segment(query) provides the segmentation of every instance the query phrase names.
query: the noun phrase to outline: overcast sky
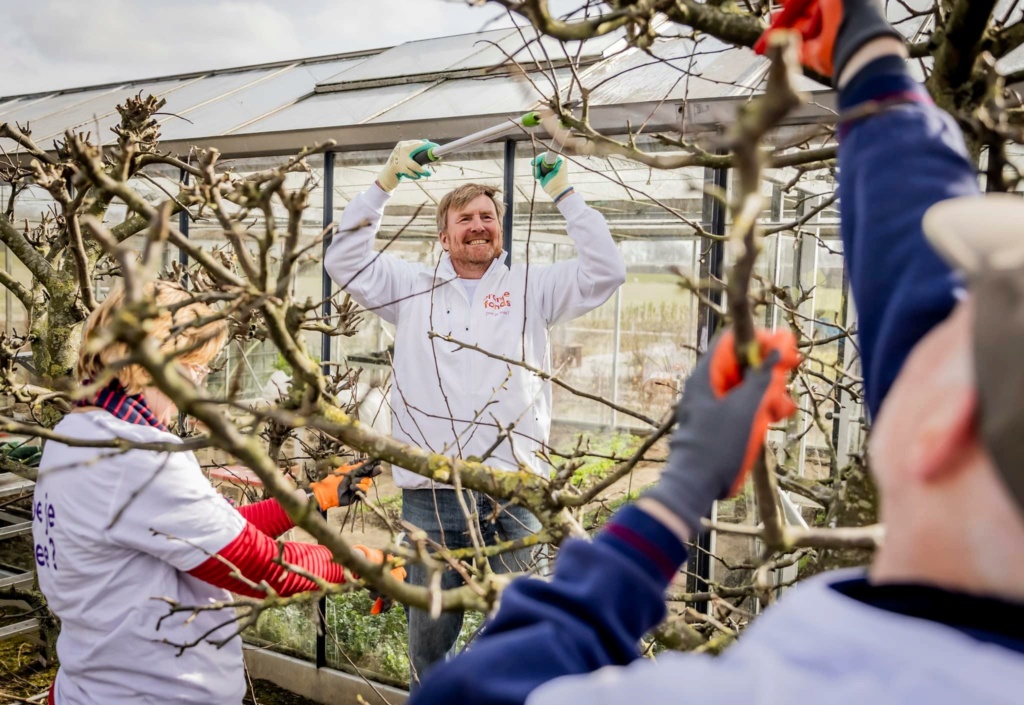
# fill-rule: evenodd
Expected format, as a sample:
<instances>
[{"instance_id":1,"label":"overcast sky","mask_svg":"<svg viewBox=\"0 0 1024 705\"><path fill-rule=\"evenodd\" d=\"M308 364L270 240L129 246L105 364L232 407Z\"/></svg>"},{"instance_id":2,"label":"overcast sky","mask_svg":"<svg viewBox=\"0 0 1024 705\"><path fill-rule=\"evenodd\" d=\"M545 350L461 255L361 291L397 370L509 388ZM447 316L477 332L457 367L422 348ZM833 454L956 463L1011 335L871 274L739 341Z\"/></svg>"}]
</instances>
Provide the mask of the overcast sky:
<instances>
[{"instance_id":1,"label":"overcast sky","mask_svg":"<svg viewBox=\"0 0 1024 705\"><path fill-rule=\"evenodd\" d=\"M0 96L25 93L337 53L398 44L404 41L471 32L510 24L499 6L469 7L464 0L289 0L285 2L265 0L29 0L6 3L0 23L0 46L4 66L0 74Z\"/></svg>"}]
</instances>

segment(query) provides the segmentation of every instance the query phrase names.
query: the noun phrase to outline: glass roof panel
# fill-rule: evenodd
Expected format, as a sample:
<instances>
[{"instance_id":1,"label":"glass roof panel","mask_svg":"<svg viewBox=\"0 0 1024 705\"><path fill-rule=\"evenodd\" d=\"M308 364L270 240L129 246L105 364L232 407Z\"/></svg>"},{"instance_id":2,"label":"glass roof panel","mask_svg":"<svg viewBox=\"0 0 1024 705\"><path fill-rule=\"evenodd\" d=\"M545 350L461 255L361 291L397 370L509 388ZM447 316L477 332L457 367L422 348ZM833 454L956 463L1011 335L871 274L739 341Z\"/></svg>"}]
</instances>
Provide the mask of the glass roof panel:
<instances>
[{"instance_id":1,"label":"glass roof panel","mask_svg":"<svg viewBox=\"0 0 1024 705\"><path fill-rule=\"evenodd\" d=\"M172 124L179 122L188 123L176 116L188 113L189 109L269 75L282 69L278 68L219 74L167 81L143 82L128 85L106 96L95 104L78 106L47 119L49 138L60 138L66 129L73 127L94 133L97 128L104 144L115 140L109 129L121 120L115 106L131 96L152 94L164 97L168 100L161 112L165 115L162 119L162 132L170 131ZM52 139L46 139L41 146L48 149L52 144ZM196 122L196 129L206 134L201 125ZM36 130L37 135L45 134Z\"/></svg>"},{"instance_id":2,"label":"glass roof panel","mask_svg":"<svg viewBox=\"0 0 1024 705\"><path fill-rule=\"evenodd\" d=\"M83 102L36 121L32 126L34 136L43 148L49 148L49 142L53 137L63 135L65 130L72 129L84 132L92 132L95 138L97 122L105 122L101 118L117 116L116 106L127 98L138 93L139 87L128 85L112 91L104 91ZM106 132L101 125L99 134Z\"/></svg>"},{"instance_id":3,"label":"glass roof panel","mask_svg":"<svg viewBox=\"0 0 1024 705\"><path fill-rule=\"evenodd\" d=\"M528 69L534 66L536 62L543 66L547 64L548 60L555 61L568 58L580 58L599 57L605 49L620 39L621 33L615 32L582 42L583 48L580 52L580 42L567 42L564 46L557 40L544 36L538 40L536 31L531 28L523 28L522 32L515 30L497 39L489 38L479 35L481 51L449 67L450 70L487 67L511 63L509 58Z\"/></svg>"},{"instance_id":4,"label":"glass roof panel","mask_svg":"<svg viewBox=\"0 0 1024 705\"><path fill-rule=\"evenodd\" d=\"M128 98L138 95L157 95L168 96L168 104L177 91L196 81L195 78L142 83L128 84L112 91L107 91L86 102L79 104L38 121L33 126L33 131L41 146L47 149L51 148L54 138L61 138L66 130L71 129L90 133L93 140L99 135L103 143L112 142L114 138L109 129L121 120L116 108Z\"/></svg>"},{"instance_id":5,"label":"glass roof panel","mask_svg":"<svg viewBox=\"0 0 1024 705\"><path fill-rule=\"evenodd\" d=\"M373 123L434 119L452 117L468 112L481 115L510 113L530 110L541 100L554 93L549 74L537 74L531 76L533 84L524 79L514 79L508 76L489 78L447 80L372 120ZM556 80L563 85L571 78L571 72L566 69L555 72Z\"/></svg>"},{"instance_id":6,"label":"glass roof panel","mask_svg":"<svg viewBox=\"0 0 1024 705\"><path fill-rule=\"evenodd\" d=\"M249 85L255 81L268 77L281 70L281 67L271 69L265 68L261 69L210 75L181 88L166 96L168 101L163 111L181 114L206 102L217 98L227 93Z\"/></svg>"},{"instance_id":7,"label":"glass roof panel","mask_svg":"<svg viewBox=\"0 0 1024 705\"><path fill-rule=\"evenodd\" d=\"M692 99L732 95L737 91L737 85L754 75L754 71L764 60L751 52L730 47L710 37L706 37L697 44L686 38L657 43L651 50L657 58L639 51L628 52L606 62L587 75L585 82L592 88L591 100L594 105L613 104L688 98Z\"/></svg>"},{"instance_id":8,"label":"glass roof panel","mask_svg":"<svg viewBox=\"0 0 1024 705\"><path fill-rule=\"evenodd\" d=\"M29 122L35 135L43 136L43 133L37 130L35 124L45 118L78 105L94 99L98 96L108 95L116 91L117 87L112 88L108 86L100 89L51 95L44 100L27 103L4 116L4 120L10 122L16 122L23 125Z\"/></svg>"},{"instance_id":9,"label":"glass roof panel","mask_svg":"<svg viewBox=\"0 0 1024 705\"><path fill-rule=\"evenodd\" d=\"M347 58L321 62L311 62L303 64L301 68L309 72L316 82L321 82L343 71L348 70L372 57L363 56L361 57Z\"/></svg>"},{"instance_id":10,"label":"glass roof panel","mask_svg":"<svg viewBox=\"0 0 1024 705\"><path fill-rule=\"evenodd\" d=\"M300 65L292 68L191 111L187 115L188 120L166 119L163 126L163 139L184 139L220 135L251 120L255 119L313 92L317 80L308 67ZM330 62L336 67L350 62Z\"/></svg>"},{"instance_id":11,"label":"glass roof panel","mask_svg":"<svg viewBox=\"0 0 1024 705\"><path fill-rule=\"evenodd\" d=\"M369 117L418 93L431 84L413 83L360 90L321 94L315 95L234 132L232 134L247 134L357 124Z\"/></svg>"},{"instance_id":12,"label":"glass roof panel","mask_svg":"<svg viewBox=\"0 0 1024 705\"><path fill-rule=\"evenodd\" d=\"M389 49L368 59L359 65L329 78L319 85L325 86L355 81L386 79L404 76L443 71L458 63L476 66L488 66L498 63L493 58L474 64L470 57L479 54L491 46L486 41L495 41L515 30L511 28L484 32L409 42Z\"/></svg>"},{"instance_id":13,"label":"glass roof panel","mask_svg":"<svg viewBox=\"0 0 1024 705\"><path fill-rule=\"evenodd\" d=\"M997 62L997 68L1003 75L1021 70L1024 66L1024 46L1019 46L1008 53Z\"/></svg>"},{"instance_id":14,"label":"glass roof panel","mask_svg":"<svg viewBox=\"0 0 1024 705\"><path fill-rule=\"evenodd\" d=\"M5 100L0 100L0 116L18 107L21 107L24 103L23 99L17 98Z\"/></svg>"},{"instance_id":15,"label":"glass roof panel","mask_svg":"<svg viewBox=\"0 0 1024 705\"><path fill-rule=\"evenodd\" d=\"M39 95L27 97L21 97L8 99L0 101L0 116L5 116L16 110L20 110L49 98L54 94L49 95ZM4 122L8 121L5 117Z\"/></svg>"}]
</instances>

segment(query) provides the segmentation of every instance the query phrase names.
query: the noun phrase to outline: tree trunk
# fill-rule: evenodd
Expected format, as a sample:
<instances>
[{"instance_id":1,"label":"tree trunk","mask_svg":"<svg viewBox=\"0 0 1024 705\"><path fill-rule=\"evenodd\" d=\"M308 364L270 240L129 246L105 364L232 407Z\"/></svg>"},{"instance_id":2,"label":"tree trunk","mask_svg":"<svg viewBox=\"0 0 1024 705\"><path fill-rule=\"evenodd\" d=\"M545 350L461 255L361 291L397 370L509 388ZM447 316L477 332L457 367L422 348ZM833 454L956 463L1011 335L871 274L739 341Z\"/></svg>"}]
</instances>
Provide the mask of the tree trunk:
<instances>
[{"instance_id":1,"label":"tree trunk","mask_svg":"<svg viewBox=\"0 0 1024 705\"><path fill-rule=\"evenodd\" d=\"M36 314L32 318L31 331L33 336L32 361L41 385L54 389L66 390L72 387L80 346L83 322L76 306L77 288L69 281L66 286L62 284L50 288L48 301L36 307Z\"/></svg>"}]
</instances>

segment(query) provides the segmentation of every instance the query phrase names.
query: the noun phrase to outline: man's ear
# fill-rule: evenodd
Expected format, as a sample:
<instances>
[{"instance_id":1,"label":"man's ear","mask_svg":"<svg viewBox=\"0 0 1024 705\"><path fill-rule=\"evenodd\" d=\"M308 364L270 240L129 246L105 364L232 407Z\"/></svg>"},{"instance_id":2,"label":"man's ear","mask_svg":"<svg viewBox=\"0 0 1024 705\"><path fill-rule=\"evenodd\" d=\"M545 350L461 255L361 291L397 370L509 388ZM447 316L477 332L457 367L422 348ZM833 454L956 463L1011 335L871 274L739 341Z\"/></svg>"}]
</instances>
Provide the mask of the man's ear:
<instances>
[{"instance_id":1,"label":"man's ear","mask_svg":"<svg viewBox=\"0 0 1024 705\"><path fill-rule=\"evenodd\" d=\"M926 483L940 481L962 464L957 462L959 457L978 442L978 397L975 389L956 385L947 390L949 395L940 409L935 409L924 421L922 431L918 437L917 461L912 471L917 478Z\"/></svg>"},{"instance_id":2,"label":"man's ear","mask_svg":"<svg viewBox=\"0 0 1024 705\"><path fill-rule=\"evenodd\" d=\"M439 239L443 249L447 252L449 249L449 239L448 234L445 230L439 233Z\"/></svg>"}]
</instances>

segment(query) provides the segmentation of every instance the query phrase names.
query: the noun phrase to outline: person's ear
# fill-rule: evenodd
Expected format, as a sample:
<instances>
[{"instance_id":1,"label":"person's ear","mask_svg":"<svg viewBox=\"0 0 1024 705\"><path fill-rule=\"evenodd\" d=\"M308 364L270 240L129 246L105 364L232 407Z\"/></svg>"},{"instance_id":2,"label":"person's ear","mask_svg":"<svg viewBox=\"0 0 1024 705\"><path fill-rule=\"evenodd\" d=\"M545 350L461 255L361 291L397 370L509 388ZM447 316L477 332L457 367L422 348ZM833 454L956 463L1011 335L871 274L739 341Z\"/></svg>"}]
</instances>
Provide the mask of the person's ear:
<instances>
[{"instance_id":1,"label":"person's ear","mask_svg":"<svg viewBox=\"0 0 1024 705\"><path fill-rule=\"evenodd\" d=\"M441 231L439 234L439 239L443 249L447 252L449 249L449 234L445 231Z\"/></svg>"},{"instance_id":2,"label":"person's ear","mask_svg":"<svg viewBox=\"0 0 1024 705\"><path fill-rule=\"evenodd\" d=\"M921 429L917 436L916 461L911 471L916 478L926 483L934 482L942 479L964 465L957 460L978 442L978 401L976 389L958 385L951 385L944 403L922 420Z\"/></svg>"}]
</instances>

